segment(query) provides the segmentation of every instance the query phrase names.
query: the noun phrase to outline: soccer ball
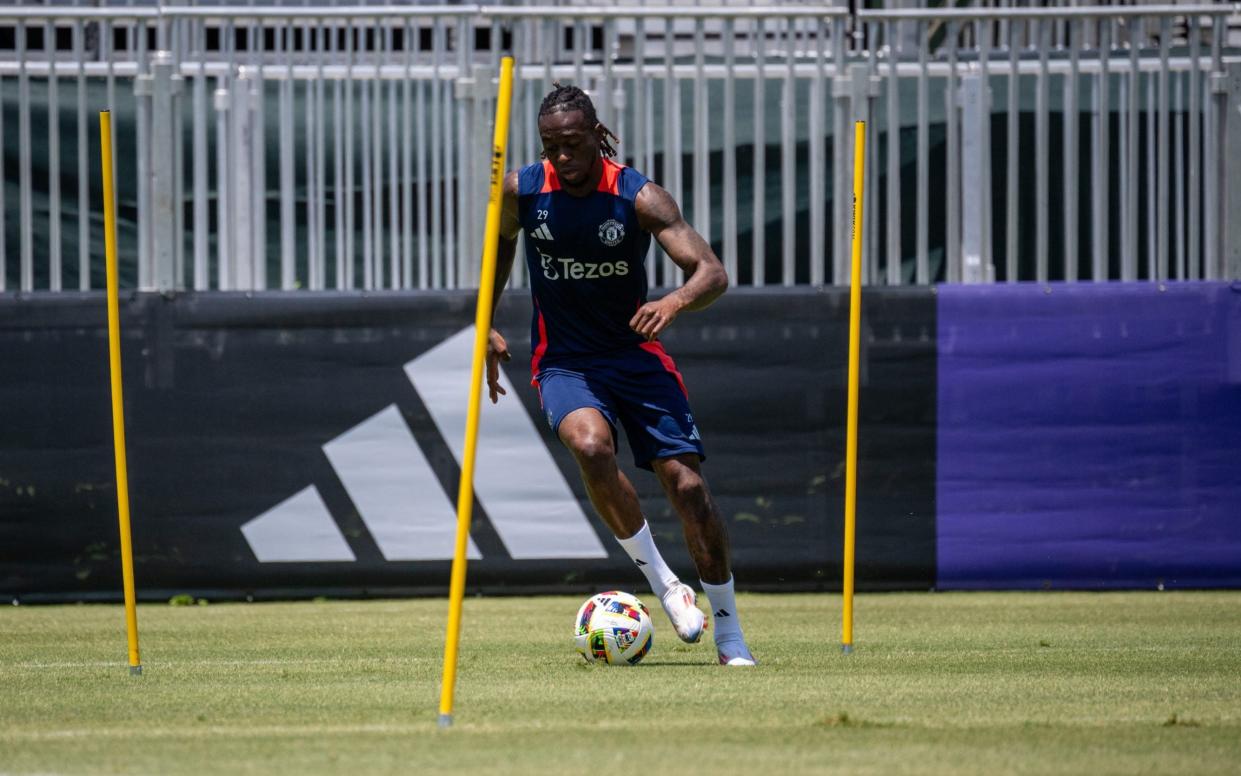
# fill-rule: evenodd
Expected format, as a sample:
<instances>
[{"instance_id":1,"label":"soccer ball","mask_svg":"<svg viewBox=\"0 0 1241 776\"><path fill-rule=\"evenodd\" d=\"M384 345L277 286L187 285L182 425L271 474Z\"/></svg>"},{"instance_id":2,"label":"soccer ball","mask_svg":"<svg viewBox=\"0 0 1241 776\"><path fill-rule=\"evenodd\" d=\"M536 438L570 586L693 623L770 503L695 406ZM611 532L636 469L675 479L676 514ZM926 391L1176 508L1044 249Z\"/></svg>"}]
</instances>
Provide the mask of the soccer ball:
<instances>
[{"instance_id":1,"label":"soccer ball","mask_svg":"<svg viewBox=\"0 0 1241 776\"><path fill-rule=\"evenodd\" d=\"M647 607L636 597L628 593L617 591L608 591L591 597L580 607L575 620L575 644L579 653L590 663L601 662L611 665L634 665L641 661L651 648L653 639L653 625Z\"/></svg>"}]
</instances>

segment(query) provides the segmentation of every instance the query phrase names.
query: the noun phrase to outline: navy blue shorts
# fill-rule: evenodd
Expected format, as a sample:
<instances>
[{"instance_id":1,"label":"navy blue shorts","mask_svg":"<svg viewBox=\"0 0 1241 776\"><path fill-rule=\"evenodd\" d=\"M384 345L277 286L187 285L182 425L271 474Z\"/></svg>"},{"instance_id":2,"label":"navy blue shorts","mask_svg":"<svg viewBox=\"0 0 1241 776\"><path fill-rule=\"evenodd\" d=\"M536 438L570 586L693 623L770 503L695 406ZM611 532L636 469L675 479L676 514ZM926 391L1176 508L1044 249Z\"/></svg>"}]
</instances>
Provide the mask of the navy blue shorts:
<instances>
[{"instance_id":1,"label":"navy blue shorts","mask_svg":"<svg viewBox=\"0 0 1241 776\"><path fill-rule=\"evenodd\" d=\"M651 471L653 460L689 453L697 454L700 460L705 460L704 448L690 409L683 381L672 360L656 341L633 349L540 368L535 378L545 418L554 432L569 413L582 408L596 408L611 425L614 438L618 421L624 429L637 466Z\"/></svg>"}]
</instances>

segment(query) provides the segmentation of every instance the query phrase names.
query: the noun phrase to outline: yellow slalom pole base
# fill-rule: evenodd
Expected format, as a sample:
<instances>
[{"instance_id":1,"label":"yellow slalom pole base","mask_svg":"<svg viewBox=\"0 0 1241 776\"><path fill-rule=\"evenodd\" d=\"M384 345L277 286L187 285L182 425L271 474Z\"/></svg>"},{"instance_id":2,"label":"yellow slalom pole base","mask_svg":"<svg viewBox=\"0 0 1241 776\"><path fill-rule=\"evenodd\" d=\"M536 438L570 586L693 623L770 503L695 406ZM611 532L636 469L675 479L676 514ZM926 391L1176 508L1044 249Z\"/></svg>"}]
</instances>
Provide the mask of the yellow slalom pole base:
<instances>
[{"instance_id":1,"label":"yellow slalom pole base","mask_svg":"<svg viewBox=\"0 0 1241 776\"><path fill-rule=\"evenodd\" d=\"M847 415L843 579L842 653L849 656L853 651L853 627L857 486L857 465L859 413L860 353L863 211L865 148L865 122L857 121L855 125L854 154L854 176L852 214L852 244L851 261Z\"/></svg>"},{"instance_id":2,"label":"yellow slalom pole base","mask_svg":"<svg viewBox=\"0 0 1241 776\"><path fill-rule=\"evenodd\" d=\"M452 726L453 719L451 714L441 713L438 718L438 727L443 728L448 728Z\"/></svg>"}]
</instances>

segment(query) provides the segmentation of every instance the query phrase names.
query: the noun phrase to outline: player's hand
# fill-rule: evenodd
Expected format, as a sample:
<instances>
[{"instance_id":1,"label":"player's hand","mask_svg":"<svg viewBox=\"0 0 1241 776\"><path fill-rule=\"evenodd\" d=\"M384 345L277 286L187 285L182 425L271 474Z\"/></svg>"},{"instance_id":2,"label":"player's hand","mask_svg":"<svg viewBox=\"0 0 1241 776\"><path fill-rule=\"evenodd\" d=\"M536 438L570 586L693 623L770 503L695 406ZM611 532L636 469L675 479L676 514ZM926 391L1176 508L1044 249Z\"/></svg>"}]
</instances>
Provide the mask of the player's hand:
<instances>
[{"instance_id":1,"label":"player's hand","mask_svg":"<svg viewBox=\"0 0 1241 776\"><path fill-rule=\"evenodd\" d=\"M499 332L493 328L490 332L486 356L486 377L490 400L493 404L497 403L499 395L506 395L506 390L499 384L499 361L511 361L511 356L505 340Z\"/></svg>"},{"instance_id":2,"label":"player's hand","mask_svg":"<svg viewBox=\"0 0 1241 776\"><path fill-rule=\"evenodd\" d=\"M679 311L679 307L667 297L654 302L649 302L640 307L629 323L630 328L642 336L648 341L654 341L673 322Z\"/></svg>"}]
</instances>

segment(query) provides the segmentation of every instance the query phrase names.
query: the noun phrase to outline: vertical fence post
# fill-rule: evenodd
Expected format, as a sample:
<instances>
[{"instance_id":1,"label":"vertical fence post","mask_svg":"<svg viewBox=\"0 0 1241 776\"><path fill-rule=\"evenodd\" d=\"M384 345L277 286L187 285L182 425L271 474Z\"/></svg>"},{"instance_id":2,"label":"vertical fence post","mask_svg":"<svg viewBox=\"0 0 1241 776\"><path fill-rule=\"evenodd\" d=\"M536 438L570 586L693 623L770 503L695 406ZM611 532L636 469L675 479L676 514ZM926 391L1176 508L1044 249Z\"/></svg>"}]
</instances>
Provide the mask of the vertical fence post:
<instances>
[{"instance_id":1,"label":"vertical fence post","mask_svg":"<svg viewBox=\"0 0 1241 776\"><path fill-rule=\"evenodd\" d=\"M1077 281L1079 274L1078 226L1079 222L1079 191L1078 184L1080 159L1079 144L1080 81L1079 74L1079 59L1085 33L1085 25L1079 21L1071 21L1066 36L1069 48L1069 70L1063 81L1063 98L1062 121L1064 130L1062 149L1063 180L1062 187L1064 209L1061 233L1063 237L1064 277L1065 281ZM1136 100L1136 82L1134 95Z\"/></svg>"},{"instance_id":2,"label":"vertical fence post","mask_svg":"<svg viewBox=\"0 0 1241 776\"><path fill-rule=\"evenodd\" d=\"M874 110L873 102L878 98L881 84L879 76L872 74L870 64L855 63L848 67L848 92L850 104L849 117L852 122L863 122L869 128ZM869 275L871 245L863 244L862 267L865 274L862 279L863 284L874 282ZM845 179L847 191L851 192L853 187L852 169L846 169L841 171ZM852 159L854 153L853 138L847 134L846 159ZM847 281L842 278L838 283L842 284Z\"/></svg>"},{"instance_id":3,"label":"vertical fence post","mask_svg":"<svg viewBox=\"0 0 1241 776\"><path fill-rule=\"evenodd\" d=\"M198 58L197 69L193 82L192 103L192 145L193 207L192 216L193 230L193 288L197 291L210 289L208 249L209 242L208 189L208 114L207 91L208 80L204 61L205 35L200 24L194 26L194 55Z\"/></svg>"},{"instance_id":4,"label":"vertical fence post","mask_svg":"<svg viewBox=\"0 0 1241 776\"><path fill-rule=\"evenodd\" d=\"M945 91L946 169L944 188L946 203L946 226L944 264L946 282L962 282L961 253L961 178L961 151L960 106L957 83L958 61L958 45L960 37L960 26L956 20L949 20L947 27L947 37L944 44L948 49L947 60L948 68Z\"/></svg>"},{"instance_id":5,"label":"vertical fence post","mask_svg":"<svg viewBox=\"0 0 1241 776\"><path fill-rule=\"evenodd\" d=\"M1188 250L1189 279L1201 278L1201 234L1200 230L1201 184L1201 105L1203 77L1200 67L1201 34L1198 20L1191 17L1188 21L1189 46L1191 66L1188 84L1189 95L1188 100L1188 209L1187 213L1188 233Z\"/></svg>"},{"instance_id":6,"label":"vertical fence post","mask_svg":"<svg viewBox=\"0 0 1241 776\"><path fill-rule=\"evenodd\" d=\"M263 99L265 81L261 64L247 67L249 75L243 83L245 104L250 116L250 141L248 154L241 163L250 165L250 184L244 195L252 216L250 240L251 248L251 288L257 290L267 289L266 244L267 216L266 205L266 190L265 113ZM257 44L261 46L257 29L251 28L255 33ZM313 202L313 191L308 189L307 198Z\"/></svg>"},{"instance_id":7,"label":"vertical fence post","mask_svg":"<svg viewBox=\"0 0 1241 776\"><path fill-rule=\"evenodd\" d=\"M34 241L32 192L33 184L31 142L31 114L32 108L29 77L27 68L26 53L28 30L24 23L18 25L15 35L19 66L17 82L18 100L18 123L19 233L20 290L26 292L34 290Z\"/></svg>"},{"instance_id":8,"label":"vertical fence post","mask_svg":"<svg viewBox=\"0 0 1241 776\"><path fill-rule=\"evenodd\" d=\"M255 252L253 242L255 213L252 204L253 172L251 161L253 157L253 130L250 106L252 79L249 68L242 66L230 89L229 132L228 144L231 169L226 172L232 184L229 198L231 206L232 270L233 287L238 290L253 290L255 286Z\"/></svg>"},{"instance_id":9,"label":"vertical fence post","mask_svg":"<svg viewBox=\"0 0 1241 776\"><path fill-rule=\"evenodd\" d=\"M825 145L827 141L824 131L824 89L826 25L815 19L812 27L814 38L813 49L814 69L810 84L809 149L810 173L810 218L809 282L815 286L823 285L827 260L826 241L827 225L825 181L826 176ZM725 155L731 154L733 149L726 134ZM725 224L725 240L732 227L726 217ZM728 213L728 202L724 211Z\"/></svg>"},{"instance_id":10,"label":"vertical fence post","mask_svg":"<svg viewBox=\"0 0 1241 776\"><path fill-rule=\"evenodd\" d=\"M138 248L136 277L138 290L154 290L151 243L151 230L156 219L151 217L149 203L151 196L151 168L153 151L149 126L151 116L150 105L154 92L154 68L146 69L140 63L133 84L135 102L137 191L137 218ZM109 110L115 110L115 106L109 104Z\"/></svg>"},{"instance_id":11,"label":"vertical fence post","mask_svg":"<svg viewBox=\"0 0 1241 776\"><path fill-rule=\"evenodd\" d=\"M48 20L44 25L44 37L43 46L49 69L46 85L48 148L48 168L47 172L49 221L48 248L49 290L62 291L63 279L62 232L61 215L60 134L56 32L55 26Z\"/></svg>"},{"instance_id":12,"label":"vertical fence post","mask_svg":"<svg viewBox=\"0 0 1241 776\"><path fill-rule=\"evenodd\" d=\"M1051 23L1041 19L1035 26L1039 52L1039 67L1036 79L1035 92L1035 251L1036 279L1040 282L1046 282L1049 277L1049 208L1050 202L1049 179L1049 140L1050 128L1048 54L1051 47Z\"/></svg>"},{"instance_id":13,"label":"vertical fence post","mask_svg":"<svg viewBox=\"0 0 1241 776\"><path fill-rule=\"evenodd\" d=\"M1120 115L1127 116L1123 124L1126 133L1120 137L1127 152L1120 157L1127 185L1124 191L1124 199L1122 224L1125 231L1120 265L1121 269L1120 281L1133 281L1137 279L1139 244L1139 166L1140 146L1139 135L1140 121L1138 108L1140 88L1139 48L1141 43L1136 29L1131 29L1129 41L1129 69L1126 76L1129 90L1125 93L1127 100L1117 108Z\"/></svg>"},{"instance_id":14,"label":"vertical fence post","mask_svg":"<svg viewBox=\"0 0 1241 776\"><path fill-rule=\"evenodd\" d=\"M980 73L968 73L961 78L961 106L962 112L960 165L962 205L961 236L962 274L960 280L964 283L983 283L992 281L993 269L987 261L984 245L984 221L986 214L985 202L990 193L985 182L985 163L982 151L984 137L983 116L987 104L985 92L988 88Z\"/></svg>"},{"instance_id":15,"label":"vertical fence post","mask_svg":"<svg viewBox=\"0 0 1241 776\"><path fill-rule=\"evenodd\" d=\"M886 243L886 284L899 285L902 281L901 218L900 200L901 192L901 119L898 64L898 48L900 28L900 21L883 26L884 38L887 45L887 156L886 207L885 220L887 228Z\"/></svg>"},{"instance_id":16,"label":"vertical fence post","mask_svg":"<svg viewBox=\"0 0 1241 776\"><path fill-rule=\"evenodd\" d=\"M1205 129L1204 168L1205 172L1203 228L1205 237L1203 278L1209 280L1218 279L1222 264L1222 212L1220 208L1223 164L1220 155L1224 134L1223 126L1226 119L1227 103L1226 75L1223 71L1221 59L1223 19L1217 16L1213 21L1210 49L1210 74L1208 79L1204 121Z\"/></svg>"},{"instance_id":17,"label":"vertical fence post","mask_svg":"<svg viewBox=\"0 0 1241 776\"><path fill-rule=\"evenodd\" d=\"M1109 146L1110 142L1110 86L1108 66L1108 58L1110 51L1110 27L1107 19L1099 19L1097 53L1099 69L1095 79L1093 113L1093 145L1092 149L1093 167L1091 179L1092 213L1091 237L1092 245L1091 268L1091 280L1096 282L1107 281L1110 253L1110 238L1109 229L1111 210L1109 202L1110 184ZM1161 131L1159 140L1162 145L1166 133Z\"/></svg>"},{"instance_id":18,"label":"vertical fence post","mask_svg":"<svg viewBox=\"0 0 1241 776\"><path fill-rule=\"evenodd\" d=\"M1221 155L1224 160L1221 187L1223 211L1221 222L1222 263L1222 279L1241 279L1241 63L1231 63L1226 66L1226 76L1222 85L1226 95L1226 105Z\"/></svg>"},{"instance_id":19,"label":"vertical fence post","mask_svg":"<svg viewBox=\"0 0 1241 776\"><path fill-rule=\"evenodd\" d=\"M126 31L127 49L124 53L133 59L137 67L137 76L134 83L134 104L136 168L137 174L137 278L138 288L144 290L155 290L152 245L152 231L155 221L151 214L151 163L151 102L153 95L153 63L147 49L146 25L136 22L131 25L121 25Z\"/></svg>"},{"instance_id":20,"label":"vertical fence post","mask_svg":"<svg viewBox=\"0 0 1241 776\"><path fill-rule=\"evenodd\" d=\"M231 96L224 77L218 77L217 87L213 93L213 107L216 113L216 167L215 178L217 195L216 202L216 221L217 271L216 288L221 291L232 290L236 287L232 261L234 228L232 228L229 201L230 182L231 178L229 162L230 149L229 136Z\"/></svg>"},{"instance_id":21,"label":"vertical fence post","mask_svg":"<svg viewBox=\"0 0 1241 776\"><path fill-rule=\"evenodd\" d=\"M456 80L455 95L458 105L464 106L462 115L468 125L465 131L471 140L468 151L464 156L465 165L458 173L461 188L464 192L458 257L457 287L469 288L477 281L479 268L477 264L482 249L474 226L482 222L487 180L479 163L478 150L487 148L486 106L490 97L491 81L491 70L487 65L475 64L467 75Z\"/></svg>"},{"instance_id":22,"label":"vertical fence post","mask_svg":"<svg viewBox=\"0 0 1241 776\"><path fill-rule=\"evenodd\" d=\"M754 28L752 41L756 72L753 88L753 102L754 108L752 178L754 188L752 200L752 286L762 286L765 282L765 259L766 253L765 224L766 177L763 173L766 165L765 56L765 21L760 17L753 20ZM839 240L834 255L833 283L839 284L845 263ZM665 98L665 169L667 169L669 156L667 149L671 147L667 138L670 134L670 98ZM844 156L837 150L836 179L837 222L840 222L841 173L839 160ZM670 94L672 53L670 47L665 53L668 74L665 83L665 95ZM839 73L834 80L834 95L841 100L846 99L835 89L843 80ZM671 37L671 19L666 29ZM837 134L838 139L844 133L841 129ZM837 115L843 115L843 111L838 111Z\"/></svg>"},{"instance_id":23,"label":"vertical fence post","mask_svg":"<svg viewBox=\"0 0 1241 776\"><path fill-rule=\"evenodd\" d=\"M135 93L140 99L149 100L150 134L147 143L137 151L146 157L147 190L149 201L146 211L152 223L138 225L150 238L149 264L140 270L140 287L146 290L173 291L180 285L176 270L177 246L181 236L177 229L176 210L178 206L175 189L177 162L175 151L175 115L179 105L178 97L182 79L175 73L172 53L158 50L154 55L149 75L140 75L135 80Z\"/></svg>"},{"instance_id":24,"label":"vertical fence post","mask_svg":"<svg viewBox=\"0 0 1241 776\"><path fill-rule=\"evenodd\" d=\"M1157 161L1156 174L1156 264L1151 279L1160 281L1168 279L1169 228L1171 224L1169 210L1169 167L1170 129L1169 104L1170 86L1169 63L1171 30L1169 17L1160 17L1159 42L1160 67L1158 74L1158 96L1156 146Z\"/></svg>"},{"instance_id":25,"label":"vertical fence post","mask_svg":"<svg viewBox=\"0 0 1241 776\"><path fill-rule=\"evenodd\" d=\"M870 69L867 64L855 63L833 79L832 95L836 103L837 128L834 173L834 200L837 210L837 223L846 223L851 211L852 167L841 161L853 159L853 141L850 133L840 131L841 126L847 127L849 122L861 121L870 124L870 97L874 91L869 83ZM834 243L832 282L837 285L847 285L850 277L849 254L851 237L845 230L837 230ZM863 257L862 266L867 267L867 261Z\"/></svg>"},{"instance_id":26,"label":"vertical fence post","mask_svg":"<svg viewBox=\"0 0 1241 776\"><path fill-rule=\"evenodd\" d=\"M781 178L784 184L781 188L781 285L790 287L794 284L796 261L796 200L797 190L793 184L796 172L796 125L798 110L796 95L795 71L796 49L795 19L786 19L784 44L785 74L781 88L780 104L781 122L781 139L780 160ZM696 187L695 194L695 212L703 214L697 220L705 219L706 207L699 208L699 195Z\"/></svg>"}]
</instances>

